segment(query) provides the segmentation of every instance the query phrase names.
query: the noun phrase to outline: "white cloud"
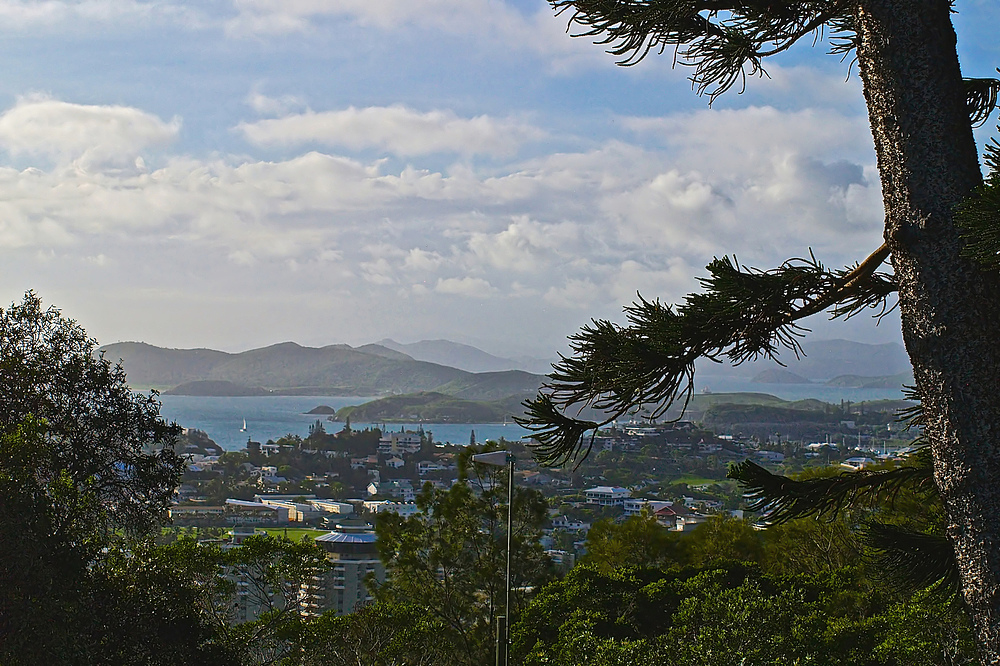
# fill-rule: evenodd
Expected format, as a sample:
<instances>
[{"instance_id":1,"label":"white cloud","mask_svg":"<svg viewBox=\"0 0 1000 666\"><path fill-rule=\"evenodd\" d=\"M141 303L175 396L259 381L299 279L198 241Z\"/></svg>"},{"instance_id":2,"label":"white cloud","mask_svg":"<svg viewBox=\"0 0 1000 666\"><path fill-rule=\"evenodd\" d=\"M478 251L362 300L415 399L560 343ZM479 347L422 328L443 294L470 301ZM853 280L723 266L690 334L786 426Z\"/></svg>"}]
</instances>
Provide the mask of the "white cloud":
<instances>
[{"instance_id":1,"label":"white cloud","mask_svg":"<svg viewBox=\"0 0 1000 666\"><path fill-rule=\"evenodd\" d=\"M166 0L152 0L144 2L136 0L0 0L0 31L40 26L66 25L76 28L82 23L112 23L120 27L125 23L142 24L172 22L194 28L205 26L208 21L199 10L180 3Z\"/></svg>"},{"instance_id":2,"label":"white cloud","mask_svg":"<svg viewBox=\"0 0 1000 666\"><path fill-rule=\"evenodd\" d=\"M438 280L435 289L437 292L475 298L480 298L485 297L496 291L488 281L481 278L465 277L463 278L443 278Z\"/></svg>"},{"instance_id":3,"label":"white cloud","mask_svg":"<svg viewBox=\"0 0 1000 666\"><path fill-rule=\"evenodd\" d=\"M278 97L270 97L254 90L247 98L247 104L257 112L262 115L273 116L283 116L306 107L304 100L300 97L292 95L285 95Z\"/></svg>"},{"instance_id":4,"label":"white cloud","mask_svg":"<svg viewBox=\"0 0 1000 666\"><path fill-rule=\"evenodd\" d=\"M616 317L637 292L673 302L697 286L693 279L712 256L735 251L745 263L766 267L813 249L830 264L856 260L880 242L881 206L873 156L850 146L860 130L835 114L797 114L751 108L743 112L753 132L743 137L731 129L741 123L738 112L714 112L630 121L633 132L670 132L644 146L611 139L590 150L545 154L526 160L497 161L487 170L472 163L447 171L427 167L419 154L406 168L315 151L272 162L246 157L159 157L144 168L127 169L97 161L90 170L60 164L44 169L0 168L0 264L16 259L19 273L57 275L75 285L75 271L87 266L87 280L157 280L169 272L194 292L208 288L253 302L256 297L284 303L292 292L316 309L352 313L343 319L353 327L400 319L429 332L435 323L465 320L461 304L475 298L485 306L467 326L502 330L511 323L542 316L548 329L564 334L591 316ZM65 114L87 137L68 151L54 120L52 137L14 133L11 111L0 118L0 141L24 140L23 151L81 153L96 145L118 146L105 152L127 155L177 132L171 125L135 109L120 111L146 130L104 130L104 121L79 123L77 106Z\"/></svg>"},{"instance_id":5,"label":"white cloud","mask_svg":"<svg viewBox=\"0 0 1000 666\"><path fill-rule=\"evenodd\" d=\"M253 144L289 146L314 143L356 150L373 148L404 156L410 156L441 152L451 152L469 155L476 154L510 155L524 142L543 138L544 132L525 123L510 119L498 119L487 116L460 118L450 111L433 111L421 113L402 106L385 107L349 108L341 111L309 112L237 125L237 129Z\"/></svg>"},{"instance_id":6,"label":"white cloud","mask_svg":"<svg viewBox=\"0 0 1000 666\"><path fill-rule=\"evenodd\" d=\"M257 35L282 34L311 31L325 19L348 19L359 26L385 31L412 31L453 35L480 45L500 46L507 51L524 51L548 56L552 65L557 68L565 68L580 62L611 62L610 58L586 39L571 39L566 35L566 17L556 17L546 3L539 3L536 12L526 14L502 0L234 0L236 15L227 23L227 30L234 35Z\"/></svg>"},{"instance_id":7,"label":"white cloud","mask_svg":"<svg viewBox=\"0 0 1000 666\"><path fill-rule=\"evenodd\" d=\"M177 117L168 123L153 115L131 107L82 105L36 97L26 97L0 116L0 147L15 155L39 155L66 161L75 160L86 166L108 162L116 164L131 163L138 169L144 168L144 163L137 159L137 153L149 147L167 145L178 137L181 123Z\"/></svg>"}]
</instances>

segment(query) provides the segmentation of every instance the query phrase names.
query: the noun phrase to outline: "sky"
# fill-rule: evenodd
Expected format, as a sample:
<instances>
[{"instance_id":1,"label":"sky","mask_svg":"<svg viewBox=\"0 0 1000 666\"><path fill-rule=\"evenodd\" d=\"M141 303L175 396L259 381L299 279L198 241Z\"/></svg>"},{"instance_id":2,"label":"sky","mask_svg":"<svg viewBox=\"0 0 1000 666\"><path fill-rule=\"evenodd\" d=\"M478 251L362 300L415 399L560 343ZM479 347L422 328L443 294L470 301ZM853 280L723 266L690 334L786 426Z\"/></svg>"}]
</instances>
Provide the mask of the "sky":
<instances>
[{"instance_id":1,"label":"sky","mask_svg":"<svg viewBox=\"0 0 1000 666\"><path fill-rule=\"evenodd\" d=\"M734 253L744 264L764 268L810 252L832 267L860 261L881 243L882 203L860 84L845 62L806 42L768 64L768 78L754 78L710 104L691 89L688 67L675 66L669 53L624 69L590 40L566 35L566 19L536 0L0 0L0 285L0 306L19 300L29 288L82 325L102 343L130 340L177 348L207 347L234 352L290 340L308 346L448 338L506 356L551 357L579 327L595 317L622 321L622 307L641 295L673 303L695 289L711 258ZM958 0L955 21L964 75L989 77L1000 62L1000 2ZM874 342L899 341L898 321L859 317L845 324L809 320L817 336ZM995 133L995 117L977 134L981 141Z\"/></svg>"}]
</instances>

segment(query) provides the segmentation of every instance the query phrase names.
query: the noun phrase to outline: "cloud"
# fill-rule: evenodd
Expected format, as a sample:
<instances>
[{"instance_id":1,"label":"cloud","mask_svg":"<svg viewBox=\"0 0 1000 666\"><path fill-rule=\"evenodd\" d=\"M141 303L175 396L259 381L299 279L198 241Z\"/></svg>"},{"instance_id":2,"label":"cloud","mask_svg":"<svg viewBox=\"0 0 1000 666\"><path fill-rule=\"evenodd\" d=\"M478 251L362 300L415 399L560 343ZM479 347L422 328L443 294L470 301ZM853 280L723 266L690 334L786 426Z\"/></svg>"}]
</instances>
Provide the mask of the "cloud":
<instances>
[{"instance_id":1,"label":"cloud","mask_svg":"<svg viewBox=\"0 0 1000 666\"><path fill-rule=\"evenodd\" d=\"M170 22L194 28L203 27L209 22L200 11L176 2L153 0L146 2L135 0L0 0L0 30L24 29L29 27L62 25L76 28L82 23L113 23L118 27L130 23L144 24Z\"/></svg>"},{"instance_id":2,"label":"cloud","mask_svg":"<svg viewBox=\"0 0 1000 666\"><path fill-rule=\"evenodd\" d=\"M247 104L257 112L262 115L273 116L283 116L288 114L293 111L305 108L306 104L302 98L292 95L285 95L278 97L271 97L255 91L250 94L247 99Z\"/></svg>"},{"instance_id":3,"label":"cloud","mask_svg":"<svg viewBox=\"0 0 1000 666\"><path fill-rule=\"evenodd\" d=\"M510 321L538 321L539 335L562 337L591 316L620 318L620 308L639 292L671 303L698 286L694 279L713 256L735 251L745 263L766 268L812 249L831 265L857 260L880 243L882 213L877 173L871 152L854 147L867 128L835 113L789 113L766 108L628 120L621 136L583 150L554 152L537 145L534 157L497 159L488 168L469 163L443 170L418 153L406 167L314 150L270 162L251 156L157 156L144 168L125 169L105 161L84 169L58 162L46 168L0 167L0 267L24 275L62 275L61 283L118 293L134 280L156 282L169 273L177 290L199 293L208 287L237 301L270 303L267 317L292 309L290 298L327 330L386 326L386 322L407 322L409 335L430 334L443 320L481 331L509 331ZM0 142L22 141L21 151L78 155L99 146L123 158L176 135L176 127L136 108L115 111L135 123L107 122L104 107L81 107L45 100L81 133L62 136L59 122L48 120L52 132L30 131L12 110L0 117ZM466 315L471 298L483 306L472 322ZM230 314L248 327L254 322L237 311ZM351 313L335 321L316 313ZM744 135L735 130L744 120L748 129Z\"/></svg>"},{"instance_id":4,"label":"cloud","mask_svg":"<svg viewBox=\"0 0 1000 666\"><path fill-rule=\"evenodd\" d=\"M142 162L136 163L137 154L146 148L169 144L177 138L181 124L178 118L166 122L153 115L131 107L82 105L36 97L26 97L0 116L0 146L13 155L43 156L65 161L78 161L86 165L108 162L115 163L130 162L142 169Z\"/></svg>"},{"instance_id":5,"label":"cloud","mask_svg":"<svg viewBox=\"0 0 1000 666\"><path fill-rule=\"evenodd\" d=\"M481 278L467 277L461 278L445 278L439 279L435 287L436 292L446 294L450 294L474 298L481 298L489 295L496 290L493 287L487 280Z\"/></svg>"},{"instance_id":6,"label":"cloud","mask_svg":"<svg viewBox=\"0 0 1000 666\"><path fill-rule=\"evenodd\" d=\"M545 135L542 131L527 124L510 119L497 119L487 116L461 118L450 111L433 111L421 113L402 106L350 108L341 111L309 112L237 125L237 129L253 144L289 146L311 144L340 147L355 150L374 148L403 156L411 156L442 152L473 154L511 155L523 142L541 139Z\"/></svg>"},{"instance_id":7,"label":"cloud","mask_svg":"<svg viewBox=\"0 0 1000 666\"><path fill-rule=\"evenodd\" d=\"M235 0L236 15L227 22L227 31L234 36L287 34L315 30L328 20L349 20L359 27L388 32L451 35L480 46L502 47L506 51L523 51L547 56L552 66L561 69L583 62L610 64L610 58L587 40L571 39L566 35L566 20L555 15L547 4L540 2L536 11L527 13L502 0L309 0Z\"/></svg>"}]
</instances>

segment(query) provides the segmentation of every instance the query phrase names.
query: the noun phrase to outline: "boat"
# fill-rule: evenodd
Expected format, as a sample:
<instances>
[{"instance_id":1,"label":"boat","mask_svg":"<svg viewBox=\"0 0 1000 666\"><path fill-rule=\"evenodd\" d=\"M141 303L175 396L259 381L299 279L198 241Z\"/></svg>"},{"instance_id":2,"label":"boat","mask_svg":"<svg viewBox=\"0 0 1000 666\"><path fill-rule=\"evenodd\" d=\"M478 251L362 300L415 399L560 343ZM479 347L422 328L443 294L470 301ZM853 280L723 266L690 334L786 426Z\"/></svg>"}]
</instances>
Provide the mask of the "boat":
<instances>
[{"instance_id":1,"label":"boat","mask_svg":"<svg viewBox=\"0 0 1000 666\"><path fill-rule=\"evenodd\" d=\"M247 423L245 417L243 420L243 425L241 429L238 431L242 432L246 432L247 430Z\"/></svg>"}]
</instances>

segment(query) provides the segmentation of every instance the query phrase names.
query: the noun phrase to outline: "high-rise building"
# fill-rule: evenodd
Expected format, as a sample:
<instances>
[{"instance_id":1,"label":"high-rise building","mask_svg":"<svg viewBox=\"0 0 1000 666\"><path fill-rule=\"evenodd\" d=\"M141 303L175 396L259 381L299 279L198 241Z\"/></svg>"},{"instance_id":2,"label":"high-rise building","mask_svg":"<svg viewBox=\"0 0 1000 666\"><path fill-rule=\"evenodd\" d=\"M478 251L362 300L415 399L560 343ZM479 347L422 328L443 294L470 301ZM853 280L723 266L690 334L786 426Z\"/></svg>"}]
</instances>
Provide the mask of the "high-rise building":
<instances>
[{"instance_id":1,"label":"high-rise building","mask_svg":"<svg viewBox=\"0 0 1000 666\"><path fill-rule=\"evenodd\" d=\"M331 565L329 570L309 581L304 587L305 614L315 616L331 610L340 615L350 614L358 607L373 600L366 584L369 578L380 584L385 581L385 568L378 555L374 530L370 524L351 524L346 522L336 526L334 530L315 539L316 544L324 550Z\"/></svg>"}]
</instances>

